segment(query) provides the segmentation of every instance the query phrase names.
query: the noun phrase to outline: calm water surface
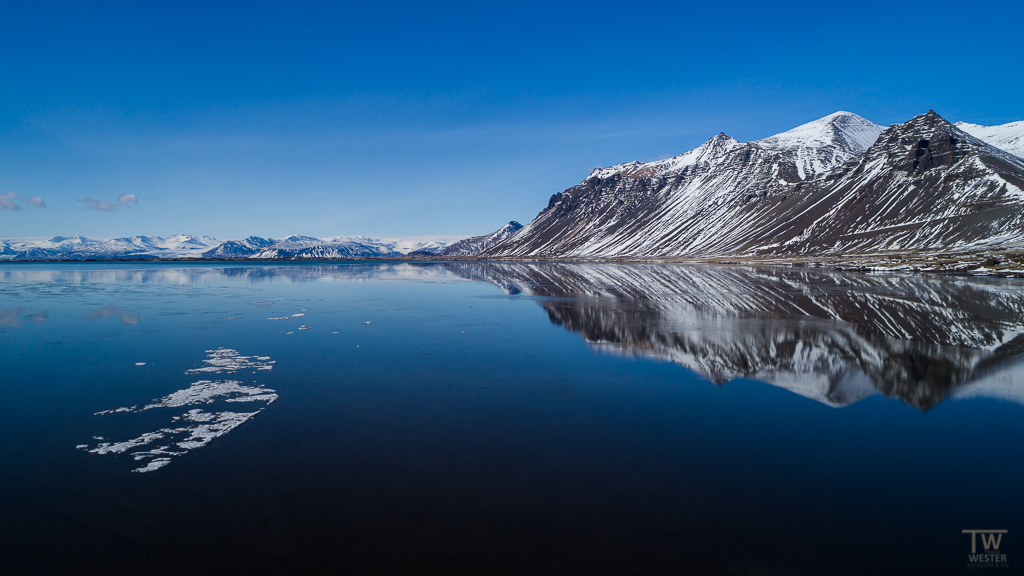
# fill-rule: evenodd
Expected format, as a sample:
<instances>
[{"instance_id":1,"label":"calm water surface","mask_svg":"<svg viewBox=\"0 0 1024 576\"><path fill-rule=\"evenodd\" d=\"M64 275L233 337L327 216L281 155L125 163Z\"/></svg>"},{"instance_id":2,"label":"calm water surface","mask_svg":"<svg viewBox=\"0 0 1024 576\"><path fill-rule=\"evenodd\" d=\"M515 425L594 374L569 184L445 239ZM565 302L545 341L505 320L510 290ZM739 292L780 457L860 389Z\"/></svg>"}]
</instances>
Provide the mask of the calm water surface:
<instances>
[{"instance_id":1,"label":"calm water surface","mask_svg":"<svg viewBox=\"0 0 1024 576\"><path fill-rule=\"evenodd\" d=\"M1007 529L1000 547L1013 571L1023 568L1024 283L1014 280L844 274L809 270L610 264L440 263L268 264L66 263L0 265L0 551L8 573L219 573L657 574L662 573L780 574L966 573L971 529Z\"/></svg>"}]
</instances>

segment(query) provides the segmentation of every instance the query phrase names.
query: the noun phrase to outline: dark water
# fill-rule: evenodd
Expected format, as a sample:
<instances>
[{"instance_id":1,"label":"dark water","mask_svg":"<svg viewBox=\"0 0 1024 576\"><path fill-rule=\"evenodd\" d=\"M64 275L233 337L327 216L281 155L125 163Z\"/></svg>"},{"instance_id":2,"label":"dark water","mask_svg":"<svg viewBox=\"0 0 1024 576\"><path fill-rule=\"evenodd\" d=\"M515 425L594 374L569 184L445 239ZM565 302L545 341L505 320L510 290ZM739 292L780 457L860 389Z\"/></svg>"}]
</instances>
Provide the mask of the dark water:
<instances>
[{"instance_id":1,"label":"dark water","mask_svg":"<svg viewBox=\"0 0 1024 576\"><path fill-rule=\"evenodd\" d=\"M206 574L263 573L612 574L877 574L966 572L971 543L963 529L1006 529L999 548L1013 572L1024 566L1021 487L1024 466L1024 284L1019 281L846 274L799 270L643 265L525 264L367 264L277 265L81 264L0 265L0 549L5 573Z\"/></svg>"}]
</instances>

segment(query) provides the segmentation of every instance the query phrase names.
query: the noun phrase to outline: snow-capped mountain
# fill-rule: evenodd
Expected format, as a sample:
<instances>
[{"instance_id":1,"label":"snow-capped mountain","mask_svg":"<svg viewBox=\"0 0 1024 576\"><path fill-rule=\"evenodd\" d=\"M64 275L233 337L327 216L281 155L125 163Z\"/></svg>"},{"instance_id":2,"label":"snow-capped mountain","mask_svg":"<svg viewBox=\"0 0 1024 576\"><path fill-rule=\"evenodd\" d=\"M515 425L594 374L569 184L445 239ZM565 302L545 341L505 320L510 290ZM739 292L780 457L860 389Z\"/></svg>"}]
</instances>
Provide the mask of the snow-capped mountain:
<instances>
[{"instance_id":1,"label":"snow-capped mountain","mask_svg":"<svg viewBox=\"0 0 1024 576\"><path fill-rule=\"evenodd\" d=\"M202 255L207 258L228 258L273 259L283 258L306 259L381 258L399 257L411 252L432 253L442 249L446 246L446 242L435 240L412 239L384 240L359 236L340 236L321 239L307 236L293 235L277 240L255 237L234 241L227 241Z\"/></svg>"},{"instance_id":2,"label":"snow-capped mountain","mask_svg":"<svg viewBox=\"0 0 1024 576\"><path fill-rule=\"evenodd\" d=\"M495 283L509 293L542 296L536 303L545 309L553 323L577 333L599 351L661 359L682 365L719 384L738 378L758 379L832 406L843 406L878 393L926 410L949 396L986 396L1019 401L1024 398L1024 294L1003 282L976 281L968 283L939 276L842 274L812 269L697 266L500 262L452 262L447 267L463 277Z\"/></svg>"},{"instance_id":3,"label":"snow-capped mountain","mask_svg":"<svg viewBox=\"0 0 1024 576\"><path fill-rule=\"evenodd\" d=\"M989 144L1019 157L1024 157L1024 121L1018 121L996 126L985 126L960 121L954 124L960 129Z\"/></svg>"},{"instance_id":4,"label":"snow-capped mountain","mask_svg":"<svg viewBox=\"0 0 1024 576\"><path fill-rule=\"evenodd\" d=\"M524 227L516 221L511 221L494 232L484 235L470 237L454 243L444 249L437 252L437 256L452 257L460 257L477 255L494 245L510 237Z\"/></svg>"},{"instance_id":5,"label":"snow-capped mountain","mask_svg":"<svg viewBox=\"0 0 1024 576\"><path fill-rule=\"evenodd\" d=\"M421 238L382 240L358 236L340 236L321 239L309 236L294 235L277 240L253 236L240 240L221 241L211 237L177 234L169 237L138 236L105 240L92 239L81 236L58 236L47 239L12 239L0 241L0 260L75 260L108 259L250 258L259 259L288 258L322 258L327 259L344 258L398 257L413 251L432 253L447 247L446 241Z\"/></svg>"},{"instance_id":6,"label":"snow-capped mountain","mask_svg":"<svg viewBox=\"0 0 1024 576\"><path fill-rule=\"evenodd\" d=\"M96 259L145 258L198 258L207 251L221 242L209 236L194 236L183 234L176 234L168 237L148 236L137 236L104 240L91 239L80 236L57 236L44 240L7 240L0 243L0 259L15 260L73 260Z\"/></svg>"},{"instance_id":7,"label":"snow-capped mountain","mask_svg":"<svg viewBox=\"0 0 1024 576\"><path fill-rule=\"evenodd\" d=\"M832 254L907 249L947 249L1016 248L1024 245L1024 161L971 136L930 111L907 122L883 129L854 114L839 112L775 136L743 144L721 133L699 147L670 159L647 163L633 162L593 171L582 183L552 197L547 208L518 234L482 252L485 257L702 257L724 255Z\"/></svg>"},{"instance_id":8,"label":"snow-capped mountain","mask_svg":"<svg viewBox=\"0 0 1024 576\"><path fill-rule=\"evenodd\" d=\"M669 159L647 163L635 162L594 170L582 183L552 197L547 208L513 238L487 250L486 255L530 257L602 257L729 253L743 248L749 241L749 232L758 230L765 218L768 206L760 199L781 199L810 179L818 177L859 156L883 129L854 114L840 112L766 139L743 143L721 133L695 149Z\"/></svg>"},{"instance_id":9,"label":"snow-capped mountain","mask_svg":"<svg viewBox=\"0 0 1024 576\"><path fill-rule=\"evenodd\" d=\"M779 223L766 227L758 245L748 247L749 252L828 254L879 252L899 250L964 250L1024 248L1024 160L978 140L930 111L904 123L888 127L857 162L812 183L793 195Z\"/></svg>"},{"instance_id":10,"label":"snow-capped mountain","mask_svg":"<svg viewBox=\"0 0 1024 576\"><path fill-rule=\"evenodd\" d=\"M249 237L241 240L228 240L201 255L205 258L247 258L258 253L273 243L270 239L262 238L254 236Z\"/></svg>"},{"instance_id":11,"label":"snow-capped mountain","mask_svg":"<svg viewBox=\"0 0 1024 576\"><path fill-rule=\"evenodd\" d=\"M381 238L381 242L391 247L395 251L407 255L414 253L418 255L430 255L435 254L449 246L450 242L453 238L447 236L440 238L424 239L421 237L412 237L395 239ZM458 240L463 236L456 236L454 239Z\"/></svg>"},{"instance_id":12,"label":"snow-capped mountain","mask_svg":"<svg viewBox=\"0 0 1024 576\"><path fill-rule=\"evenodd\" d=\"M348 237L337 237L320 239L304 236L293 235L280 240L274 241L259 252L249 257L255 259L265 259L286 258L309 259L358 258L371 257L395 257L403 255L390 246L377 240L360 236Z\"/></svg>"}]
</instances>

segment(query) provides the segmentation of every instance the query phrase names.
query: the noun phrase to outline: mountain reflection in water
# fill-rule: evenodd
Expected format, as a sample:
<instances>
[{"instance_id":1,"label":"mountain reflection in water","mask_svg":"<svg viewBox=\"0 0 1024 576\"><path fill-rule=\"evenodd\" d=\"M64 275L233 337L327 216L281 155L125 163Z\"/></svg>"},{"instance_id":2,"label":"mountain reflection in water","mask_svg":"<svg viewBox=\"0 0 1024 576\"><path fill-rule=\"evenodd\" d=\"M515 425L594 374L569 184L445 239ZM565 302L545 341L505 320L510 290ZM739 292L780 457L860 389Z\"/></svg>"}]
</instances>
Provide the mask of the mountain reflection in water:
<instances>
[{"instance_id":1,"label":"mountain reflection in water","mask_svg":"<svg viewBox=\"0 0 1024 576\"><path fill-rule=\"evenodd\" d=\"M763 381L833 406L847 406L877 392L925 410L950 397L987 396L1024 403L1024 285L1001 279L980 280L926 275L866 275L809 269L641 264L511 263L452 263L447 268L464 277L494 283L510 293L543 297L539 302L553 323L578 333L598 350L669 361L684 366L719 384L741 377Z\"/></svg>"}]
</instances>

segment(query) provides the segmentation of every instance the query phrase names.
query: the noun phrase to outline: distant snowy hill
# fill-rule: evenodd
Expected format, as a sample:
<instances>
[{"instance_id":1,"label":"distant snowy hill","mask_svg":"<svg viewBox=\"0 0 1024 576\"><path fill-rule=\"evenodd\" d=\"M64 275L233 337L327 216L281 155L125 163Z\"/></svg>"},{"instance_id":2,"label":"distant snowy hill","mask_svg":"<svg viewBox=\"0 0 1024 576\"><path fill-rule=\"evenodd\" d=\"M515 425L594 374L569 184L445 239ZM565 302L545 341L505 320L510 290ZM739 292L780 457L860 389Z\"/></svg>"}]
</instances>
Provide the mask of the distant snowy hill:
<instances>
[{"instance_id":1,"label":"distant snowy hill","mask_svg":"<svg viewBox=\"0 0 1024 576\"><path fill-rule=\"evenodd\" d=\"M1001 125L993 126L986 126L964 122L956 122L956 126L965 132L995 147L1020 157L1024 157L1024 121L1017 121Z\"/></svg>"},{"instance_id":2,"label":"distant snowy hill","mask_svg":"<svg viewBox=\"0 0 1024 576\"><path fill-rule=\"evenodd\" d=\"M410 252L433 253L445 248L448 242L421 238L382 240L359 236L340 236L321 239L309 236L294 235L277 240L252 236L239 240L221 241L211 237L178 234L170 237L140 236L102 240L76 236L59 236L47 239L16 239L0 240L0 260L65 260L219 258L268 259L281 258L314 259L400 257Z\"/></svg>"},{"instance_id":3,"label":"distant snowy hill","mask_svg":"<svg viewBox=\"0 0 1024 576\"><path fill-rule=\"evenodd\" d=\"M486 235L476 236L464 239L449 246L437 252L438 256L453 257L473 256L480 253L494 245L508 238L524 227L516 221L511 221L494 232Z\"/></svg>"},{"instance_id":4,"label":"distant snowy hill","mask_svg":"<svg viewBox=\"0 0 1024 576\"><path fill-rule=\"evenodd\" d=\"M250 237L243 240L227 241L202 255L207 258L232 258L265 259L291 258L300 259L378 258L401 257L411 252L426 253L434 253L448 245L443 241L418 239L383 240L361 236L339 236L320 239L307 236L294 235L277 240L255 237Z\"/></svg>"},{"instance_id":5,"label":"distant snowy hill","mask_svg":"<svg viewBox=\"0 0 1024 576\"><path fill-rule=\"evenodd\" d=\"M337 237L322 239L293 235L280 240L274 241L248 258L259 259L292 258L303 259L317 259L381 257L395 257L403 255L391 246L370 238L360 236L348 237Z\"/></svg>"},{"instance_id":6,"label":"distant snowy hill","mask_svg":"<svg viewBox=\"0 0 1024 576\"><path fill-rule=\"evenodd\" d=\"M265 248L274 242L271 240L254 236L240 240L229 240L202 254L203 258L247 258L258 253Z\"/></svg>"},{"instance_id":7,"label":"distant snowy hill","mask_svg":"<svg viewBox=\"0 0 1024 576\"><path fill-rule=\"evenodd\" d=\"M58 236L44 240L8 240L0 241L0 259L11 260L71 260L137 258L200 258L204 252L219 244L219 240L206 236L194 236L183 234L176 234L168 237L148 236L137 236L104 240L91 239L80 236Z\"/></svg>"}]
</instances>

